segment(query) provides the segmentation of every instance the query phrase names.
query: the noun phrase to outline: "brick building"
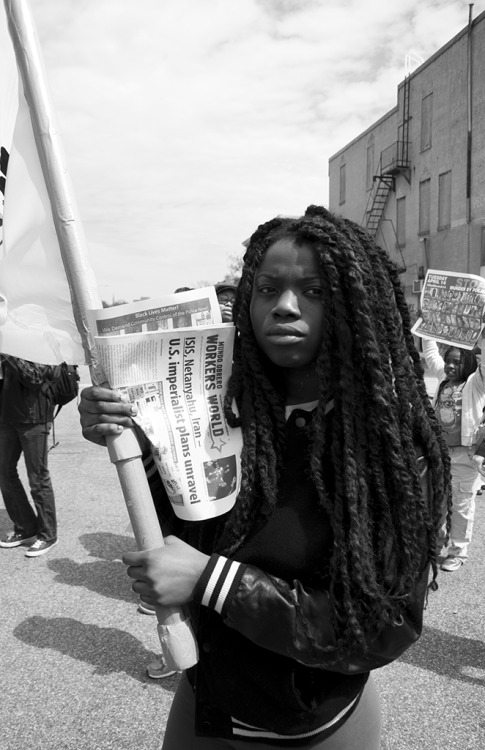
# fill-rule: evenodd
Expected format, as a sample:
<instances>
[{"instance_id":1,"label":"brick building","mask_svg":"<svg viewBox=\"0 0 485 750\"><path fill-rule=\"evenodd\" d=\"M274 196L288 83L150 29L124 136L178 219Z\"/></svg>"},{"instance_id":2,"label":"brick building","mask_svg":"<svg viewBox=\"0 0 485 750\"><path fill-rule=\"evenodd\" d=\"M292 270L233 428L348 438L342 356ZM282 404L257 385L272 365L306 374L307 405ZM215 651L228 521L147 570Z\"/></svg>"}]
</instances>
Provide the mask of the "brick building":
<instances>
[{"instance_id":1,"label":"brick building","mask_svg":"<svg viewBox=\"0 0 485 750\"><path fill-rule=\"evenodd\" d=\"M485 274L485 11L418 68L408 75L398 87L397 106L329 159L329 209L365 226L403 269L402 279L411 311L416 310L421 280L428 268Z\"/></svg>"}]
</instances>

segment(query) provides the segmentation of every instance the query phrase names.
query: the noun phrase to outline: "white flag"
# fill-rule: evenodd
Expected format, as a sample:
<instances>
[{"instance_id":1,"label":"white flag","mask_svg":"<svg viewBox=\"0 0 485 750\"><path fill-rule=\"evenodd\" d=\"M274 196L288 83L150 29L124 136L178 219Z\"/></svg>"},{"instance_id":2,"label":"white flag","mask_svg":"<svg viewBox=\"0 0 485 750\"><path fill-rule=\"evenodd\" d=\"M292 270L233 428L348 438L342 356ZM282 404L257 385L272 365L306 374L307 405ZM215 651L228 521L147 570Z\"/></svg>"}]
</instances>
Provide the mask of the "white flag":
<instances>
[{"instance_id":1,"label":"white flag","mask_svg":"<svg viewBox=\"0 0 485 750\"><path fill-rule=\"evenodd\" d=\"M82 344L74 319L70 291L62 259L45 182L36 146L29 110L16 64L13 46L8 32L5 6L0 1L0 145L2 149L2 171L6 168L4 193L3 210L3 234L0 228L0 352L41 363L53 364L65 361L71 364L82 364L85 360Z\"/></svg>"}]
</instances>

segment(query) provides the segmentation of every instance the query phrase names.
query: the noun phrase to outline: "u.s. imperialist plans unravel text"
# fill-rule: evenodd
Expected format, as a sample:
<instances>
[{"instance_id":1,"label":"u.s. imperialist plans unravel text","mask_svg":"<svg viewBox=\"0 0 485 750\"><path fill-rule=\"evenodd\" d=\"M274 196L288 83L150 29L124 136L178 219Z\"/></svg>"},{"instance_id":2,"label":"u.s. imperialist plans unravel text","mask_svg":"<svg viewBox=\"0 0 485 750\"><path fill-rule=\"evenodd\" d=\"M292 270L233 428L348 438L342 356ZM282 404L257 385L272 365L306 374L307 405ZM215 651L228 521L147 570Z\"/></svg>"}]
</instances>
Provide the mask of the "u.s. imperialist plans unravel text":
<instances>
[{"instance_id":1,"label":"u.s. imperialist plans unravel text","mask_svg":"<svg viewBox=\"0 0 485 750\"><path fill-rule=\"evenodd\" d=\"M100 360L111 387L127 393L129 398L138 408L137 422L150 440L155 461L176 514L186 520L200 520L220 515L233 506L240 485L240 455L242 442L240 430L229 427L223 413L223 401L231 369L235 330L233 325L220 323L220 313L214 290L210 287L157 299L92 312L93 329L103 333L95 338ZM176 327L183 315L186 326ZM126 333L136 325L138 333ZM157 319L163 323L154 330Z\"/></svg>"}]
</instances>

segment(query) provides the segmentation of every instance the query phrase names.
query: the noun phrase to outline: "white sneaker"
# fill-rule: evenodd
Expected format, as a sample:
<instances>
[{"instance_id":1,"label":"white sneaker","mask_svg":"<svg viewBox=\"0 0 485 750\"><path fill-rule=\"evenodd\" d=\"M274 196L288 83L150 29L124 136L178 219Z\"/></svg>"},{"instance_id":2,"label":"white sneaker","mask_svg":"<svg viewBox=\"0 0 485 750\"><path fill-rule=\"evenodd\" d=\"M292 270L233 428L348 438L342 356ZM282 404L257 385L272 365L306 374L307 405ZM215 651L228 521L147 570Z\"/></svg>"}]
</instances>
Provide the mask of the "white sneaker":
<instances>
[{"instance_id":1,"label":"white sneaker","mask_svg":"<svg viewBox=\"0 0 485 750\"><path fill-rule=\"evenodd\" d=\"M41 539L37 539L27 550L25 553L25 557L34 557L42 555L49 551L51 548L57 544L57 540L48 541Z\"/></svg>"},{"instance_id":2,"label":"white sneaker","mask_svg":"<svg viewBox=\"0 0 485 750\"><path fill-rule=\"evenodd\" d=\"M155 607L140 600L140 601L137 608L138 612L148 615L154 615L156 614Z\"/></svg>"},{"instance_id":3,"label":"white sneaker","mask_svg":"<svg viewBox=\"0 0 485 750\"><path fill-rule=\"evenodd\" d=\"M37 535L30 536L26 536L21 533L18 533L14 531L10 531L5 538L0 539L0 547L7 548L11 548L16 547L22 545L30 544L37 539Z\"/></svg>"},{"instance_id":4,"label":"white sneaker","mask_svg":"<svg viewBox=\"0 0 485 750\"><path fill-rule=\"evenodd\" d=\"M147 665L147 673L150 678L155 679L159 679L171 676L178 673L178 670L169 669L165 663L161 660L155 660Z\"/></svg>"},{"instance_id":5,"label":"white sneaker","mask_svg":"<svg viewBox=\"0 0 485 750\"><path fill-rule=\"evenodd\" d=\"M441 566L441 570L448 572L453 572L459 569L463 565L464 560L458 557L452 556L448 556Z\"/></svg>"}]
</instances>

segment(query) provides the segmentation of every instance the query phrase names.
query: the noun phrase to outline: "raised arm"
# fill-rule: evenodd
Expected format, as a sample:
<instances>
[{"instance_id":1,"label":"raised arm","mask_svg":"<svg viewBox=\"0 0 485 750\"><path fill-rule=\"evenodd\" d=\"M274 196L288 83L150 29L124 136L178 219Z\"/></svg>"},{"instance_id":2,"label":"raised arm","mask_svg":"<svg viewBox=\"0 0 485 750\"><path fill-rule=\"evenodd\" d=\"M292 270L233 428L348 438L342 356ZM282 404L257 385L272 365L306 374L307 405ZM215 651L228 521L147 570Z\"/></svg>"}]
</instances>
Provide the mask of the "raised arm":
<instances>
[{"instance_id":1,"label":"raised arm","mask_svg":"<svg viewBox=\"0 0 485 750\"><path fill-rule=\"evenodd\" d=\"M433 339L429 339L423 338L422 341L424 357L430 372L430 375L441 380L444 375L444 361L439 352L437 342Z\"/></svg>"}]
</instances>

